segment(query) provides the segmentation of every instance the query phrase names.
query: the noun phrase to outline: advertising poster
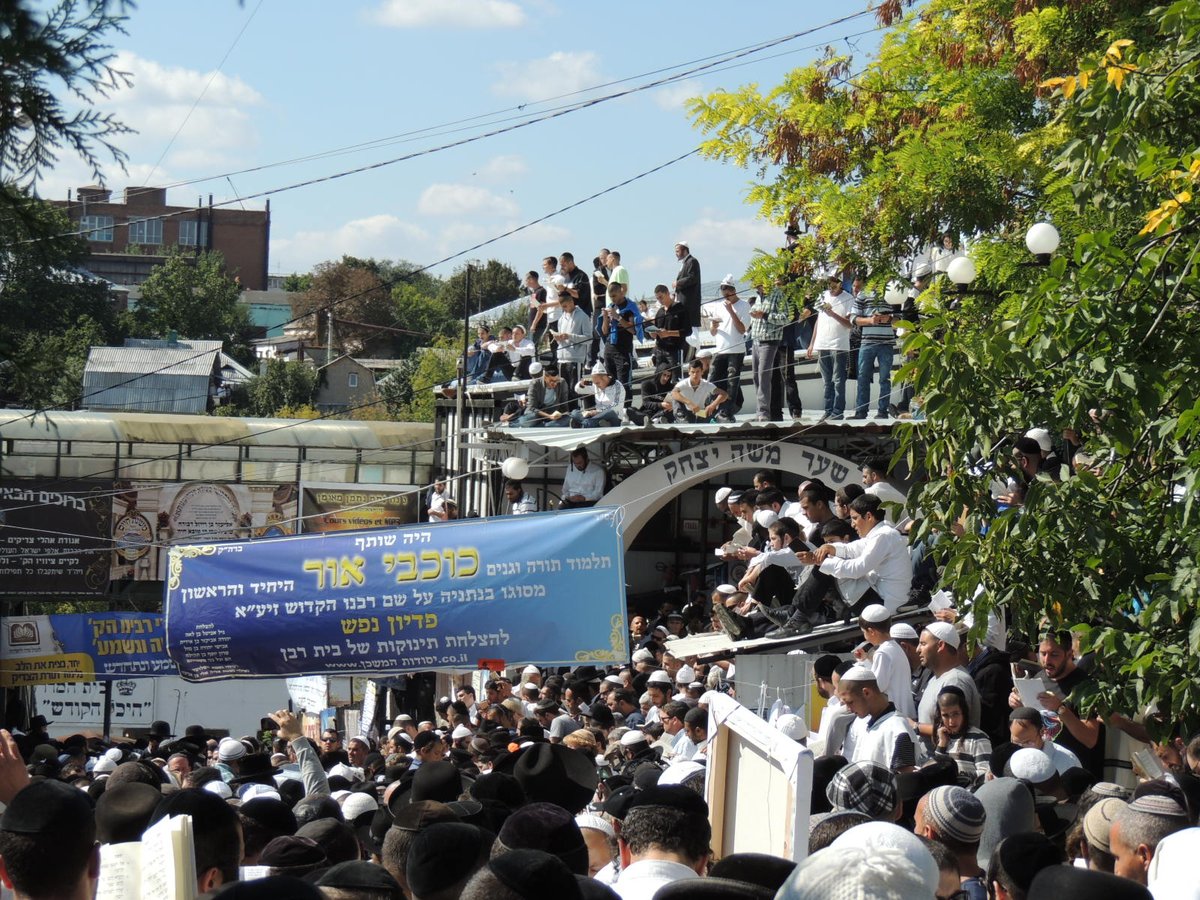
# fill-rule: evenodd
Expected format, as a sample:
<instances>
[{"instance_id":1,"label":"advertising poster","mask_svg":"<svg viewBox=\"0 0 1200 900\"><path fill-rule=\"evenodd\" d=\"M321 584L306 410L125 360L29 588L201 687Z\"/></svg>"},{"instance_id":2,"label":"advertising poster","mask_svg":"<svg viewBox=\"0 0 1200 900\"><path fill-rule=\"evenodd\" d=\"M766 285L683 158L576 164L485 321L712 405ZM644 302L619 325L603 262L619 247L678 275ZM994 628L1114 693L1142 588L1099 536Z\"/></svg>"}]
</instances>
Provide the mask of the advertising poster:
<instances>
[{"instance_id":1,"label":"advertising poster","mask_svg":"<svg viewBox=\"0 0 1200 900\"><path fill-rule=\"evenodd\" d=\"M108 587L112 496L112 481L7 481L0 485L0 576L8 593L37 595L56 594L89 595L105 593Z\"/></svg>"},{"instance_id":2,"label":"advertising poster","mask_svg":"<svg viewBox=\"0 0 1200 900\"><path fill-rule=\"evenodd\" d=\"M165 599L168 653L188 680L336 673L392 673L475 667L483 660L562 666L627 660L623 555L617 508L599 508L490 519L462 520L376 532L339 532L249 542L172 547Z\"/></svg>"},{"instance_id":3,"label":"advertising poster","mask_svg":"<svg viewBox=\"0 0 1200 900\"><path fill-rule=\"evenodd\" d=\"M166 653L163 617L157 614L104 612L93 614L68 614L3 618L0 632L0 687L18 687L26 685L113 679L177 673Z\"/></svg>"},{"instance_id":4,"label":"advertising poster","mask_svg":"<svg viewBox=\"0 0 1200 900\"><path fill-rule=\"evenodd\" d=\"M213 541L247 540L294 534L296 529L297 495L295 484L183 482L118 482L112 501L112 524L111 579L116 580L152 581L164 579L166 570L166 548L171 545Z\"/></svg>"},{"instance_id":5,"label":"advertising poster","mask_svg":"<svg viewBox=\"0 0 1200 900\"><path fill-rule=\"evenodd\" d=\"M410 485L382 486L378 485L302 483L301 488L301 513L304 532L313 533L381 528L394 528L416 523L421 502L421 488Z\"/></svg>"}]
</instances>

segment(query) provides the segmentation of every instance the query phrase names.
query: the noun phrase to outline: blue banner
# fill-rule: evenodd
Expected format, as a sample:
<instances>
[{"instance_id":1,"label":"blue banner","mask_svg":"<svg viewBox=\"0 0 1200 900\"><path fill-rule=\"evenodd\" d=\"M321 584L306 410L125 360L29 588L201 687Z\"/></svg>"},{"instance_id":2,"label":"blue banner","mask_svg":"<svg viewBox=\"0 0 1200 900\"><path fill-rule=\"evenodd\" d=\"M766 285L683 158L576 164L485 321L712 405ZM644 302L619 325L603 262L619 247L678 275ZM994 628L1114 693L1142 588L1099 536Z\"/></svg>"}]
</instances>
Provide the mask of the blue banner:
<instances>
[{"instance_id":1,"label":"blue banner","mask_svg":"<svg viewBox=\"0 0 1200 900\"><path fill-rule=\"evenodd\" d=\"M472 519L365 532L339 532L245 542L171 547L165 598L167 652L185 679L193 680L309 674L396 673L448 668L475 668L481 660L558 665L627 661L623 551L617 509L602 508L488 519Z\"/></svg>"},{"instance_id":2,"label":"blue banner","mask_svg":"<svg viewBox=\"0 0 1200 900\"><path fill-rule=\"evenodd\" d=\"M23 685L117 679L178 673L166 653L163 617L157 614L103 612L94 614L75 614L5 617L0 635L0 687L19 687Z\"/></svg>"}]
</instances>

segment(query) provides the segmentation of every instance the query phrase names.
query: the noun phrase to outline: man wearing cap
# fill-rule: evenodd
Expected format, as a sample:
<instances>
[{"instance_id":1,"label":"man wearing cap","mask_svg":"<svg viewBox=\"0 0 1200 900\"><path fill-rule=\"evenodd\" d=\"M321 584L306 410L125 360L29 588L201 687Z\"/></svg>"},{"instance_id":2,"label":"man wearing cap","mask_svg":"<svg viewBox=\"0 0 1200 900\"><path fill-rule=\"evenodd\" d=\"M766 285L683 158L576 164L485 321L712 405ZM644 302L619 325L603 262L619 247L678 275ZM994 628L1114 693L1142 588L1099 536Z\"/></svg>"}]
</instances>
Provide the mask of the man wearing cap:
<instances>
[{"instance_id":1,"label":"man wearing cap","mask_svg":"<svg viewBox=\"0 0 1200 900\"><path fill-rule=\"evenodd\" d=\"M678 382L670 395L676 420L691 423L703 423L712 421L718 409L727 398L725 391L704 378L703 363L695 358L689 365L687 377Z\"/></svg>"},{"instance_id":2,"label":"man wearing cap","mask_svg":"<svg viewBox=\"0 0 1200 900\"><path fill-rule=\"evenodd\" d=\"M832 807L833 812L858 812L876 821L894 822L901 816L903 807L899 800L897 782L891 769L871 761L864 760L850 763L835 773L826 788L826 797Z\"/></svg>"},{"instance_id":3,"label":"man wearing cap","mask_svg":"<svg viewBox=\"0 0 1200 900\"><path fill-rule=\"evenodd\" d=\"M619 839L621 872L613 888L623 900L651 900L661 887L678 881L700 878L707 868L711 835L707 803L693 790L680 786L647 788L635 797L623 821Z\"/></svg>"},{"instance_id":4,"label":"man wearing cap","mask_svg":"<svg viewBox=\"0 0 1200 900\"><path fill-rule=\"evenodd\" d=\"M841 275L834 271L828 277L828 288L816 304L818 315L806 354L807 359L817 358L824 385L824 418L842 420L845 410L845 386L850 348L852 297L844 290Z\"/></svg>"},{"instance_id":5,"label":"man wearing cap","mask_svg":"<svg viewBox=\"0 0 1200 900\"><path fill-rule=\"evenodd\" d=\"M891 616L886 607L879 604L870 604L859 615L859 626L865 640L872 644L875 648L871 658L871 666L880 689L895 705L898 713L906 719L916 718L916 709L911 691L911 672L907 656L890 635L892 625Z\"/></svg>"},{"instance_id":6,"label":"man wearing cap","mask_svg":"<svg viewBox=\"0 0 1200 900\"><path fill-rule=\"evenodd\" d=\"M1080 767L1080 761L1074 753L1050 740L1045 738L1045 723L1041 712L1029 707L1018 707L1009 714L1009 734L1011 743L1016 747L1037 749L1041 751L1049 758L1058 774L1062 774L1071 768Z\"/></svg>"},{"instance_id":7,"label":"man wearing cap","mask_svg":"<svg viewBox=\"0 0 1200 900\"><path fill-rule=\"evenodd\" d=\"M230 737L221 738L218 747L218 761L216 767L221 774L222 780L229 784L238 776L241 759L247 755L247 748L242 742Z\"/></svg>"},{"instance_id":8,"label":"man wearing cap","mask_svg":"<svg viewBox=\"0 0 1200 900\"><path fill-rule=\"evenodd\" d=\"M446 746L442 736L436 731L430 730L419 732L414 741L414 757L410 768L414 770L425 764L441 761L445 757Z\"/></svg>"},{"instance_id":9,"label":"man wearing cap","mask_svg":"<svg viewBox=\"0 0 1200 900\"><path fill-rule=\"evenodd\" d=\"M702 312L708 331L716 340L712 365L711 381L726 393L728 400L720 407L720 421L732 421L740 410L743 402L741 386L741 371L746 351L746 337L751 320L749 303L739 297L731 275L721 282L720 289L722 299L704 305Z\"/></svg>"},{"instance_id":10,"label":"man wearing cap","mask_svg":"<svg viewBox=\"0 0 1200 900\"><path fill-rule=\"evenodd\" d=\"M645 717L645 724L652 724L660 721L661 708L669 699L672 686L672 680L666 671L660 669L651 673L646 684L646 691L650 695L652 705Z\"/></svg>"},{"instance_id":11,"label":"man wearing cap","mask_svg":"<svg viewBox=\"0 0 1200 900\"><path fill-rule=\"evenodd\" d=\"M626 394L624 385L618 380L613 379L604 363L598 362L592 367L590 375L580 380L575 387L576 394L593 396L595 404L593 408L585 410L576 409L571 412L570 419L572 427L595 428L609 426L619 426L621 422L621 411L624 407Z\"/></svg>"},{"instance_id":12,"label":"man wearing cap","mask_svg":"<svg viewBox=\"0 0 1200 900\"><path fill-rule=\"evenodd\" d=\"M897 714L895 705L886 694L882 693L871 669L864 665L853 665L839 676L837 692L840 702L858 718L851 726L847 741L853 743L852 762L872 761L895 772L910 771L924 755L919 749L915 733L907 720Z\"/></svg>"},{"instance_id":13,"label":"man wearing cap","mask_svg":"<svg viewBox=\"0 0 1200 900\"><path fill-rule=\"evenodd\" d=\"M1173 795L1147 793L1136 797L1128 806L1117 813L1110 830L1110 845L1114 859L1114 874L1142 885L1147 884L1148 871L1159 844L1165 837L1190 826L1187 811Z\"/></svg>"},{"instance_id":14,"label":"man wearing cap","mask_svg":"<svg viewBox=\"0 0 1200 900\"><path fill-rule=\"evenodd\" d=\"M926 625L920 636L918 650L922 664L933 673L918 703L916 730L931 748L936 737L934 722L937 711L937 698L943 687L956 686L962 690L967 700L969 717L968 726L978 728L980 713L980 697L977 687L964 667L959 664L958 648L961 640L955 627L948 622L936 621Z\"/></svg>"},{"instance_id":15,"label":"man wearing cap","mask_svg":"<svg viewBox=\"0 0 1200 900\"><path fill-rule=\"evenodd\" d=\"M567 417L569 404L568 385L560 378L558 366L551 363L543 364L541 377L533 380L527 391L525 412L517 419L516 424L521 427L565 426L569 424Z\"/></svg>"},{"instance_id":16,"label":"man wearing cap","mask_svg":"<svg viewBox=\"0 0 1200 900\"><path fill-rule=\"evenodd\" d=\"M693 330L699 329L700 323L701 301L701 271L699 262L692 256L686 241L678 241L675 246L675 256L682 263L672 287L676 295L676 299L686 310L688 319Z\"/></svg>"},{"instance_id":17,"label":"man wearing cap","mask_svg":"<svg viewBox=\"0 0 1200 900\"><path fill-rule=\"evenodd\" d=\"M932 284L933 266L927 261L917 265L912 272L912 286L906 295L899 314L900 323L897 328L897 335L902 338L906 332L913 330L919 321L918 299ZM912 382L908 381L903 385L899 402L888 407L888 412L894 416L910 411L914 390ZM906 353L906 359L913 359L916 353Z\"/></svg>"},{"instance_id":18,"label":"man wearing cap","mask_svg":"<svg viewBox=\"0 0 1200 900\"><path fill-rule=\"evenodd\" d=\"M985 807L974 794L962 787L942 785L933 789L919 800L916 808L914 830L917 835L939 842L952 852L957 860L962 889L970 900L987 900L988 894L983 871L978 864L977 857L986 819Z\"/></svg>"},{"instance_id":19,"label":"man wearing cap","mask_svg":"<svg viewBox=\"0 0 1200 900\"><path fill-rule=\"evenodd\" d=\"M0 880L19 898L52 898L64 900L91 900L100 869L99 846L96 842L96 827L92 805L85 793L58 781L43 780L23 788L11 797L5 796L8 805L0 819ZM5 763L21 761L14 741L5 731L0 737L6 744Z\"/></svg>"}]
</instances>

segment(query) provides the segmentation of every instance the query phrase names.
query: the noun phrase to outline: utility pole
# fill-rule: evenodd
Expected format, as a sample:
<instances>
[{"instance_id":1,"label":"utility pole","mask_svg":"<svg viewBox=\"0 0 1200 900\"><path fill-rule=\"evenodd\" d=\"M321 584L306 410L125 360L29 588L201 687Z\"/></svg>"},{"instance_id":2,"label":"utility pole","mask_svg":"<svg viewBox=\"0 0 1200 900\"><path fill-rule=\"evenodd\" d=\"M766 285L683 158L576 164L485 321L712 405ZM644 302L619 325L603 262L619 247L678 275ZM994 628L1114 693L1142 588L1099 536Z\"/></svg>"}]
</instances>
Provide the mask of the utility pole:
<instances>
[{"instance_id":1,"label":"utility pole","mask_svg":"<svg viewBox=\"0 0 1200 900\"><path fill-rule=\"evenodd\" d=\"M332 362L333 346L334 345L333 318L332 309L328 309L327 314L328 340L326 355L326 366Z\"/></svg>"},{"instance_id":2,"label":"utility pole","mask_svg":"<svg viewBox=\"0 0 1200 900\"><path fill-rule=\"evenodd\" d=\"M465 474L467 463L465 440L466 427L465 423L467 380L470 323L472 262L467 261L465 273L465 289L463 319L463 345L462 354L458 367L458 383L456 413L458 452L458 474ZM461 482L458 490L461 495L464 486ZM465 498L459 497L460 503Z\"/></svg>"}]
</instances>

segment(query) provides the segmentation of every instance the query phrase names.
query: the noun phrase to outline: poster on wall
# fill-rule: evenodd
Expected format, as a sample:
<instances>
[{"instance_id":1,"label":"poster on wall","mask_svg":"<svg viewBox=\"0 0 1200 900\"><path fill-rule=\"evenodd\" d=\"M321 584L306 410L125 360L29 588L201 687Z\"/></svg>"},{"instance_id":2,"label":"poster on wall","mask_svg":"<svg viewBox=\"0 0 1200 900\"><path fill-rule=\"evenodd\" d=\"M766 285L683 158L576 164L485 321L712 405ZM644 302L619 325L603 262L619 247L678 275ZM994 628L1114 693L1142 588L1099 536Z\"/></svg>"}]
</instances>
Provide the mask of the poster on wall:
<instances>
[{"instance_id":1,"label":"poster on wall","mask_svg":"<svg viewBox=\"0 0 1200 900\"><path fill-rule=\"evenodd\" d=\"M8 593L32 595L61 594L84 595L103 594L108 587L112 482L64 481L8 481L0 485L0 577Z\"/></svg>"},{"instance_id":2,"label":"poster on wall","mask_svg":"<svg viewBox=\"0 0 1200 900\"><path fill-rule=\"evenodd\" d=\"M418 522L418 510L421 505L421 488L413 485L322 484L306 482L301 485L301 516L304 532L315 533L349 530L363 530L377 528L394 528Z\"/></svg>"},{"instance_id":3,"label":"poster on wall","mask_svg":"<svg viewBox=\"0 0 1200 900\"><path fill-rule=\"evenodd\" d=\"M212 541L248 540L294 534L296 529L297 495L295 484L193 482L175 483L123 481L117 483L112 503L111 579L123 581L162 581L166 572L167 548L172 545Z\"/></svg>"},{"instance_id":4,"label":"poster on wall","mask_svg":"<svg viewBox=\"0 0 1200 900\"><path fill-rule=\"evenodd\" d=\"M160 614L103 612L91 614L59 614L3 618L0 632L0 687L18 687L25 685L176 674L175 666L166 656L163 618Z\"/></svg>"},{"instance_id":5,"label":"poster on wall","mask_svg":"<svg viewBox=\"0 0 1200 900\"><path fill-rule=\"evenodd\" d=\"M623 557L618 510L608 507L487 520L471 519L369 532L338 532L237 543L172 547L164 601L168 652L186 679L250 678L280 675L408 672L477 667L482 661L555 665L627 661Z\"/></svg>"}]
</instances>

